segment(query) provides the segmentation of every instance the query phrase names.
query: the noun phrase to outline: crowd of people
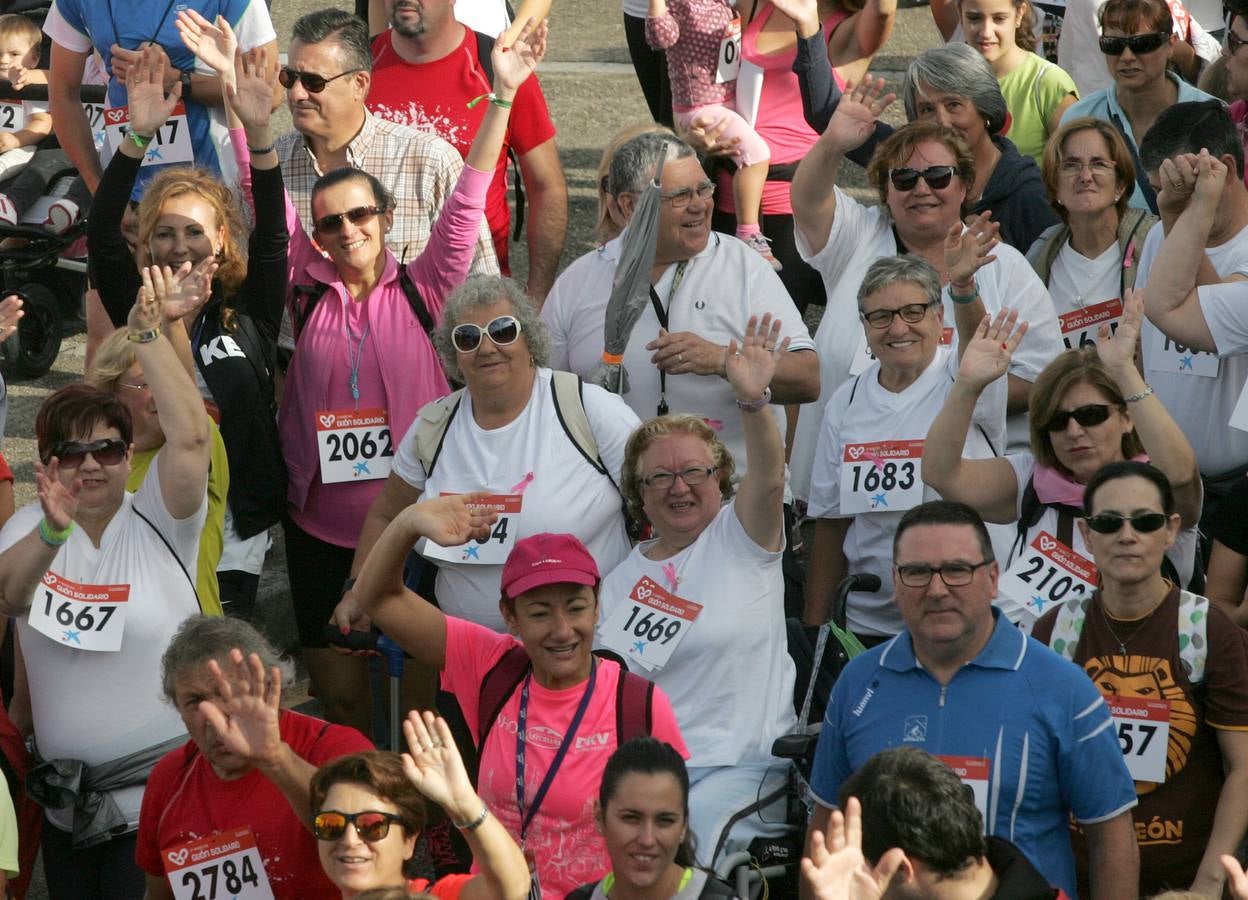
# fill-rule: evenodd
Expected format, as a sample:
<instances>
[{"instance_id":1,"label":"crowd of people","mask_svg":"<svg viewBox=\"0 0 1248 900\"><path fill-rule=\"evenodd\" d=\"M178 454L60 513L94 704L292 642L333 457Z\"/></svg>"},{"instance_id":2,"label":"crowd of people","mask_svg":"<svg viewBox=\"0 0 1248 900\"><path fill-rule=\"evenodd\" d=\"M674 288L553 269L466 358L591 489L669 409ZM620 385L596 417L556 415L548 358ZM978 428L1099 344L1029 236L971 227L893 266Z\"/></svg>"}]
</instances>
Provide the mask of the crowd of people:
<instances>
[{"instance_id":1,"label":"crowd of people","mask_svg":"<svg viewBox=\"0 0 1248 900\"><path fill-rule=\"evenodd\" d=\"M378 0L306 13L279 37L264 3L211 0L165 5L53 0L49 10L0 15L0 73L15 89L46 83L47 103L6 103L0 129L0 219L60 233L85 218L88 338L84 377L44 400L35 422L34 503L15 509L12 470L0 455L0 896L25 897L38 855L52 900L437 897L655 900L736 897L727 868L786 839L801 845L800 892L811 898L1248 897L1248 531L1236 512L1248 493L1248 6L1193 0L930 0L944 44L914 58L899 88L906 124L881 120L897 96L869 71L896 24L897 0L622 0L627 46L653 122L619 124L598 166L599 244L563 268L569 197L539 72L557 7L530 0L513 17L483 0ZM826 626L845 652L810 759L808 816L795 815L792 767L772 745L806 726L805 643ZM294 667L257 628L260 575L278 538L316 716L289 707ZM81 84L107 84L106 123L98 128L79 101ZM0 298L0 341L21 327L26 297ZM509 243L527 240L527 281L511 280ZM849 163L864 169L871 199L844 186ZM294 129L274 135L272 113L285 100Z\"/></svg>"}]
</instances>

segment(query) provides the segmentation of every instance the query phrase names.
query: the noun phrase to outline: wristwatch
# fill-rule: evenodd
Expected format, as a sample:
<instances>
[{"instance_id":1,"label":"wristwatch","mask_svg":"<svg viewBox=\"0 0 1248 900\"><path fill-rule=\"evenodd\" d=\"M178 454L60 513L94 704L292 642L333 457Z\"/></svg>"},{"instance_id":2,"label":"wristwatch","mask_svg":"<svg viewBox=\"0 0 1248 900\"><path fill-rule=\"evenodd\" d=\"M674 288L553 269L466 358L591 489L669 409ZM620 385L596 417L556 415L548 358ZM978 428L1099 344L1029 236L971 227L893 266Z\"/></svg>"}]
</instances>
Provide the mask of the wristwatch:
<instances>
[{"instance_id":1,"label":"wristwatch","mask_svg":"<svg viewBox=\"0 0 1248 900\"><path fill-rule=\"evenodd\" d=\"M181 100L186 101L191 99L192 95L192 73L189 69L180 71L179 80L182 86L181 96Z\"/></svg>"}]
</instances>

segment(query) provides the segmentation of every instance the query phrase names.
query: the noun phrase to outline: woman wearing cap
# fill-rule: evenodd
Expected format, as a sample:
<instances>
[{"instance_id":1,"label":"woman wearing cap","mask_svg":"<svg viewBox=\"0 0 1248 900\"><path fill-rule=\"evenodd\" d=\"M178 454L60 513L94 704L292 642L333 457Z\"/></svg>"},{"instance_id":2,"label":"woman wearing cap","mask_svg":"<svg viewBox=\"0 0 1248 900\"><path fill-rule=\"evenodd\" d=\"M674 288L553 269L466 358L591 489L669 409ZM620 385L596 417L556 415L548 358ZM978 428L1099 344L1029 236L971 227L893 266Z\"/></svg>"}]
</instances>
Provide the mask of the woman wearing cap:
<instances>
[{"instance_id":1,"label":"woman wearing cap","mask_svg":"<svg viewBox=\"0 0 1248 900\"><path fill-rule=\"evenodd\" d=\"M455 694L480 752L478 793L525 851L544 898L560 898L579 885L602 877L611 869L605 846L595 827L593 800L608 756L621 741L620 728L630 720L630 710L616 708L624 673L616 663L590 654L598 615L599 570L583 544L571 535L542 533L518 541L502 568L500 610L508 632L502 635L473 622L446 615L403 585L402 568L409 549L423 536L448 547L490 538L497 515L481 506L485 493L438 497L409 506L397 515L375 543L353 592L362 610L419 663L441 670L444 687ZM646 701L650 733L686 752L667 696L657 687Z\"/></svg>"}]
</instances>

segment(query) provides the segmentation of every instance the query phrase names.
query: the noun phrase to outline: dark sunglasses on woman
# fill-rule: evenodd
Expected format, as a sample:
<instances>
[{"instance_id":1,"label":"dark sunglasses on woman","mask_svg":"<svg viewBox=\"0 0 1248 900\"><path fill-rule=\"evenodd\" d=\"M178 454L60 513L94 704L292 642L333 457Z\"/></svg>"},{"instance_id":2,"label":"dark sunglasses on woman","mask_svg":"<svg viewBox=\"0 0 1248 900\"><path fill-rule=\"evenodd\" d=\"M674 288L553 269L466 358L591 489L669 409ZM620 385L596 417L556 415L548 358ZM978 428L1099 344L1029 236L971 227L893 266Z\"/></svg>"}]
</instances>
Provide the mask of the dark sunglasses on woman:
<instances>
[{"instance_id":1,"label":"dark sunglasses on woman","mask_svg":"<svg viewBox=\"0 0 1248 900\"><path fill-rule=\"evenodd\" d=\"M91 442L63 441L52 445L50 457L56 457L62 469L76 469L83 463L87 454L91 454L97 463L103 466L117 465L124 460L127 450L127 444L121 439L102 439Z\"/></svg>"},{"instance_id":2,"label":"dark sunglasses on woman","mask_svg":"<svg viewBox=\"0 0 1248 900\"><path fill-rule=\"evenodd\" d=\"M463 353L471 353L479 348L485 334L497 346L504 346L512 344L517 340L522 329L521 323L515 316L503 315L492 320L483 328L477 324L465 323L456 326L451 333L451 341L456 350Z\"/></svg>"},{"instance_id":3,"label":"dark sunglasses on woman","mask_svg":"<svg viewBox=\"0 0 1248 900\"><path fill-rule=\"evenodd\" d=\"M378 811L363 811L352 814L348 814L336 811L322 811L314 817L312 831L318 840L336 841L344 835L348 823L354 825L356 832L363 841L371 843L384 840L388 834L391 823L401 823L402 819L399 815Z\"/></svg>"},{"instance_id":4,"label":"dark sunglasses on woman","mask_svg":"<svg viewBox=\"0 0 1248 900\"><path fill-rule=\"evenodd\" d=\"M283 88L290 89L297 82L301 82L305 90L312 95L322 92L329 83L350 74L360 71L362 70L358 68L349 69L335 76L327 77L313 73L303 72L283 66L278 72L278 80Z\"/></svg>"},{"instance_id":5,"label":"dark sunglasses on woman","mask_svg":"<svg viewBox=\"0 0 1248 900\"><path fill-rule=\"evenodd\" d=\"M928 186L935 190L943 189L949 185L952 178L957 171L956 167L951 165L934 165L921 170L908 167L890 169L889 176L892 186L901 191L911 191L917 184L918 180L921 176Z\"/></svg>"},{"instance_id":6,"label":"dark sunglasses on woman","mask_svg":"<svg viewBox=\"0 0 1248 900\"><path fill-rule=\"evenodd\" d=\"M1130 36L1100 36L1099 43L1102 53L1112 56L1119 56L1128 48L1136 56L1156 51L1170 40L1170 32L1155 32Z\"/></svg>"},{"instance_id":7,"label":"dark sunglasses on woman","mask_svg":"<svg viewBox=\"0 0 1248 900\"><path fill-rule=\"evenodd\" d=\"M1135 513L1129 516L1118 513L1106 512L1087 517L1085 521L1092 531L1103 534L1114 534L1120 531L1125 523L1129 522L1133 530L1138 533L1152 533L1164 527L1167 522L1168 518L1164 513L1154 512Z\"/></svg>"},{"instance_id":8,"label":"dark sunglasses on woman","mask_svg":"<svg viewBox=\"0 0 1248 900\"><path fill-rule=\"evenodd\" d=\"M1103 423L1108 420L1110 413L1110 406L1106 404L1088 404L1069 411L1061 410L1055 411L1043 429L1048 432L1060 432L1066 429L1072 418L1082 427L1092 427Z\"/></svg>"},{"instance_id":9,"label":"dark sunglasses on woman","mask_svg":"<svg viewBox=\"0 0 1248 900\"><path fill-rule=\"evenodd\" d=\"M315 221L314 228L319 234L335 234L341 231L345 219L349 219L353 225L361 225L384 212L383 208L376 206L365 206L354 208L342 213L329 214Z\"/></svg>"}]
</instances>

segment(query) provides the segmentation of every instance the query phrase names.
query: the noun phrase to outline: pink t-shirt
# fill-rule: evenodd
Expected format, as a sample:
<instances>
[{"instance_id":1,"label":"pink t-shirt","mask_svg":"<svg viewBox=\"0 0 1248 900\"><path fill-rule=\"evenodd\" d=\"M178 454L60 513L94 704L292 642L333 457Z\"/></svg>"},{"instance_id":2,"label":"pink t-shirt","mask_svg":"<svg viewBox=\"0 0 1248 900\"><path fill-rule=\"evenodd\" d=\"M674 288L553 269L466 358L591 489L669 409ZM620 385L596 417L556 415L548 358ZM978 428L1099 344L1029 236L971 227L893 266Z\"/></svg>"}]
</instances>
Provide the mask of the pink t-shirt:
<instances>
[{"instance_id":1,"label":"pink t-shirt","mask_svg":"<svg viewBox=\"0 0 1248 900\"><path fill-rule=\"evenodd\" d=\"M772 165L799 161L807 154L819 135L805 122L798 79L791 69L796 56L796 44L778 52L763 54L758 49L758 36L776 8L760 0L757 13L743 29L741 53L743 58L764 70L755 131L770 149ZM768 215L791 215L790 182L768 181L764 188L761 211ZM730 173L722 172L716 197L718 208L726 212L735 213ZM826 18L823 23L825 38L847 16L839 10ZM838 85L844 87L840 77L836 76Z\"/></svg>"},{"instance_id":2,"label":"pink t-shirt","mask_svg":"<svg viewBox=\"0 0 1248 900\"><path fill-rule=\"evenodd\" d=\"M612 868L602 839L595 826L593 812L605 763L617 746L615 699L620 670L615 662L599 659L594 694L571 747L526 834L524 844L538 862L538 875L545 900L560 900L579 885L599 880ZM446 663L442 673L442 688L456 695L474 738L478 738L479 692L484 676L517 640L468 621L447 616ZM520 693L517 689L502 707L481 753L477 791L514 839L520 840L520 819L515 790L517 743L516 736ZM526 747L525 802L534 798L581 700L586 686L550 691L534 681L530 684ZM656 687L653 697L652 735L671 744L687 759L688 755L667 696Z\"/></svg>"}]
</instances>

